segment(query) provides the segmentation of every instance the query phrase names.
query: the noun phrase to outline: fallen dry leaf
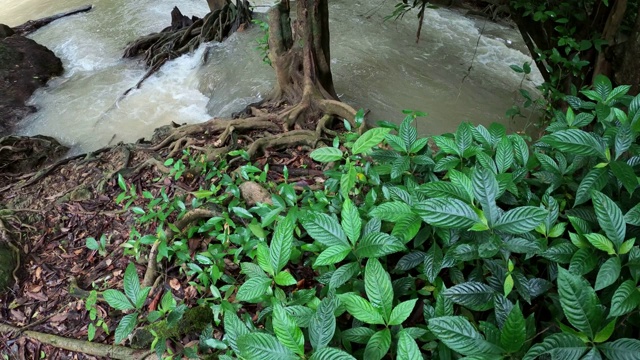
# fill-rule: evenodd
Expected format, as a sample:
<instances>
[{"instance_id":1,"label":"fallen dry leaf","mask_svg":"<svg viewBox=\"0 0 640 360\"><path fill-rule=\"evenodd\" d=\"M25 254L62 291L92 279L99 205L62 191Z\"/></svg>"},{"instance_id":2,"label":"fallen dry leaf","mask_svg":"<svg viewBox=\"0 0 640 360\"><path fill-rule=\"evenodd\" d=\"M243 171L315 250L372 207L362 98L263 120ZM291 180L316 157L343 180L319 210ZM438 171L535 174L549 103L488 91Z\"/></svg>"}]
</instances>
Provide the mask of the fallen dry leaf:
<instances>
[{"instance_id":1,"label":"fallen dry leaf","mask_svg":"<svg viewBox=\"0 0 640 360\"><path fill-rule=\"evenodd\" d=\"M180 290L181 286L179 279L173 278L171 280L170 278L169 284L171 288L177 291Z\"/></svg>"}]
</instances>

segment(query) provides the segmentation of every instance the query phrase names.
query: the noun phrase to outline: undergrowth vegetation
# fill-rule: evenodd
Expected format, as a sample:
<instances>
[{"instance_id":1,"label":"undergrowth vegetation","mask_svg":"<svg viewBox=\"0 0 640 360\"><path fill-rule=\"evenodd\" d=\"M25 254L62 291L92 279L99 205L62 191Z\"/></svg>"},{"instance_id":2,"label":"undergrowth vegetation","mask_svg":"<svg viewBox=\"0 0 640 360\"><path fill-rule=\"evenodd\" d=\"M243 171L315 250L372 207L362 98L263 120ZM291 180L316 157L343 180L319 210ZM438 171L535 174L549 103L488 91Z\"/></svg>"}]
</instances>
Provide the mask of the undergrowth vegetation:
<instances>
[{"instance_id":1,"label":"undergrowth vegetation","mask_svg":"<svg viewBox=\"0 0 640 360\"><path fill-rule=\"evenodd\" d=\"M557 111L544 136L533 144L495 123L488 128L462 123L455 133L419 139L413 121L424 114L408 111L402 125L377 127L360 134L345 121L346 132L335 139L334 146L319 148L309 155L316 161L327 164L323 189L311 189L288 179L278 184L268 181L268 169L248 164L231 173L225 160L206 164L186 153L183 159L168 159L173 176L202 176L207 186L182 197L169 197L165 192L141 194L146 205L129 207L139 216L138 228L156 228L150 235L133 230L125 249L138 260L150 251L156 262L177 265L198 291L198 303L210 310L210 323L201 331L199 344L177 348L183 356L228 359L462 359L638 359L640 355L640 248L636 243L640 227L640 196L637 191L640 168L640 97L626 96L629 86L612 87L608 79L600 76L592 89L567 99L571 106L566 112ZM170 328L178 325L189 309L166 291L156 311L142 311L149 288L141 286L132 264L125 273L124 293L110 289L101 293L111 306L126 313L116 331L116 343L123 341L139 324L164 322ZM239 184L253 182L272 193L269 200L250 206L242 199ZM165 347L171 336L152 327L153 348L161 355L176 357ZM176 225L195 211L207 212L210 216L184 227ZM136 195L121 181L123 203ZM206 250L193 251L191 241L205 242ZM104 245L102 239L89 241L94 249Z\"/></svg>"}]
</instances>

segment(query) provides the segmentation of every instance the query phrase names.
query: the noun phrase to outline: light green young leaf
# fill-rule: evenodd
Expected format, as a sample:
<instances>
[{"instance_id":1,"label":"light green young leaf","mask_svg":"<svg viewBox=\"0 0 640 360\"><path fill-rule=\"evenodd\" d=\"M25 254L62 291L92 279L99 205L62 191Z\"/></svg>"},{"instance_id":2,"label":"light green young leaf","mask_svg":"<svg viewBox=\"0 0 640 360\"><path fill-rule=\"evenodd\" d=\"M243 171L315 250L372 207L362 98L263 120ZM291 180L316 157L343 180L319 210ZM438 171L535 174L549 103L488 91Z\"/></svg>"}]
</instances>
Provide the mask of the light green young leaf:
<instances>
[{"instance_id":1,"label":"light green young leaf","mask_svg":"<svg viewBox=\"0 0 640 360\"><path fill-rule=\"evenodd\" d=\"M584 234L584 237L597 249L607 252L607 254L612 255L616 253L613 242L612 242L604 236L600 234L596 233L592 233L590 234Z\"/></svg>"},{"instance_id":2,"label":"light green young leaf","mask_svg":"<svg viewBox=\"0 0 640 360\"><path fill-rule=\"evenodd\" d=\"M237 301L242 301L251 302L256 300L262 296L266 294L271 284L271 279L269 278L255 277L257 278L251 278L246 281L242 284L238 290L236 297Z\"/></svg>"},{"instance_id":3,"label":"light green young leaf","mask_svg":"<svg viewBox=\"0 0 640 360\"><path fill-rule=\"evenodd\" d=\"M132 303L136 303L139 296L140 290L140 283L138 277L136 268L133 262L130 262L127 267L125 271L123 285L125 293Z\"/></svg>"},{"instance_id":4,"label":"light green young leaf","mask_svg":"<svg viewBox=\"0 0 640 360\"><path fill-rule=\"evenodd\" d=\"M592 191L592 198L598 222L610 241L614 243L617 250L625 240L626 227L623 215L620 209L609 197L598 191Z\"/></svg>"},{"instance_id":5,"label":"light green young leaf","mask_svg":"<svg viewBox=\"0 0 640 360\"><path fill-rule=\"evenodd\" d=\"M548 213L547 211L541 208L530 206L522 206L510 210L503 214L495 223L493 227L494 230L502 231L513 235L522 234L531 231L544 221Z\"/></svg>"},{"instance_id":6,"label":"light green young leaf","mask_svg":"<svg viewBox=\"0 0 640 360\"><path fill-rule=\"evenodd\" d=\"M620 276L621 268L621 262L619 257L612 257L607 260L600 268L596 279L595 288L596 291L603 289L609 286L617 281Z\"/></svg>"},{"instance_id":7,"label":"light green young leaf","mask_svg":"<svg viewBox=\"0 0 640 360\"><path fill-rule=\"evenodd\" d=\"M335 245L329 247L322 252L316 259L313 265L314 268L321 266L330 265L338 263L344 259L351 251L351 247L344 245Z\"/></svg>"},{"instance_id":8,"label":"light green young leaf","mask_svg":"<svg viewBox=\"0 0 640 360\"><path fill-rule=\"evenodd\" d=\"M285 271L280 271L274 278L275 283L280 286L288 286L295 285L297 282L295 278L289 272Z\"/></svg>"},{"instance_id":9,"label":"light green young leaf","mask_svg":"<svg viewBox=\"0 0 640 360\"><path fill-rule=\"evenodd\" d=\"M393 290L390 275L385 270L377 259L371 258L367 260L364 277L365 285L365 290L371 304L375 308L382 314L384 319L388 322L392 311L393 294Z\"/></svg>"},{"instance_id":10,"label":"light green young leaf","mask_svg":"<svg viewBox=\"0 0 640 360\"><path fill-rule=\"evenodd\" d=\"M270 263L275 273L280 272L286 265L289 261L293 244L293 231L295 227L295 222L288 216L278 222L269 249Z\"/></svg>"},{"instance_id":11,"label":"light green young leaf","mask_svg":"<svg viewBox=\"0 0 640 360\"><path fill-rule=\"evenodd\" d=\"M369 340L366 346L364 354L364 359L371 360L381 360L385 356L386 356L390 348L391 342L391 334L390 329L386 328L382 330L375 333Z\"/></svg>"},{"instance_id":12,"label":"light green young leaf","mask_svg":"<svg viewBox=\"0 0 640 360\"><path fill-rule=\"evenodd\" d=\"M413 310L418 299L416 298L402 302L395 307L393 309L390 316L388 323L389 326L400 325L410 316Z\"/></svg>"},{"instance_id":13,"label":"light green young leaf","mask_svg":"<svg viewBox=\"0 0 640 360\"><path fill-rule=\"evenodd\" d=\"M119 344L132 332L137 324L138 313L134 311L134 313L126 315L121 319L116 329L114 343Z\"/></svg>"},{"instance_id":14,"label":"light green young leaf","mask_svg":"<svg viewBox=\"0 0 640 360\"><path fill-rule=\"evenodd\" d=\"M492 354L497 355L501 354L503 350L497 346L485 340L482 336L466 318L461 316L442 316L444 317L433 318L428 321L428 328L433 334L449 348L463 355L469 356L480 355L488 356Z\"/></svg>"},{"instance_id":15,"label":"light green young leaf","mask_svg":"<svg viewBox=\"0 0 640 360\"><path fill-rule=\"evenodd\" d=\"M261 269L273 277L275 274L275 272L272 266L271 267L270 250L264 242L260 242L257 246L256 253L256 259L258 264Z\"/></svg>"},{"instance_id":16,"label":"light green young leaf","mask_svg":"<svg viewBox=\"0 0 640 360\"><path fill-rule=\"evenodd\" d=\"M355 186L356 182L357 172L353 164L348 161L346 165L347 169L341 176L340 181L340 193L344 199L349 198L349 194Z\"/></svg>"},{"instance_id":17,"label":"light green young leaf","mask_svg":"<svg viewBox=\"0 0 640 360\"><path fill-rule=\"evenodd\" d=\"M273 329L279 342L292 351L300 356L304 356L304 337L302 331L297 325L293 318L289 316L282 304L276 303L273 308Z\"/></svg>"},{"instance_id":18,"label":"light green young leaf","mask_svg":"<svg viewBox=\"0 0 640 360\"><path fill-rule=\"evenodd\" d=\"M113 289L108 289L103 292L103 296L106 302L112 307L118 310L124 311L129 310L135 309L135 307L131 300L130 300L121 292L117 290Z\"/></svg>"},{"instance_id":19,"label":"light green young leaf","mask_svg":"<svg viewBox=\"0 0 640 360\"><path fill-rule=\"evenodd\" d=\"M439 227L446 228L455 228L466 229L470 227L481 220L471 206L457 199L434 198L421 201L414 205L414 211L428 224Z\"/></svg>"},{"instance_id":20,"label":"light green young leaf","mask_svg":"<svg viewBox=\"0 0 640 360\"><path fill-rule=\"evenodd\" d=\"M404 330L403 330L398 333L397 356L396 360L422 360L423 358L419 347L415 340Z\"/></svg>"},{"instance_id":21,"label":"light green young leaf","mask_svg":"<svg viewBox=\"0 0 640 360\"><path fill-rule=\"evenodd\" d=\"M362 226L362 221L359 214L357 208L352 204L354 203L348 198L344 200L341 216L341 224L343 229L351 243L351 244L355 244L360 237Z\"/></svg>"},{"instance_id":22,"label":"light green young leaf","mask_svg":"<svg viewBox=\"0 0 640 360\"><path fill-rule=\"evenodd\" d=\"M358 138L354 144L352 148L352 153L355 155L368 151L374 146L380 143L391 130L392 129L386 128L374 128L367 131Z\"/></svg>"},{"instance_id":23,"label":"light green young leaf","mask_svg":"<svg viewBox=\"0 0 640 360\"><path fill-rule=\"evenodd\" d=\"M357 319L368 324L384 324L385 322L381 314L365 299L353 293L338 294L338 296L341 301L346 307L348 312Z\"/></svg>"},{"instance_id":24,"label":"light green young leaf","mask_svg":"<svg viewBox=\"0 0 640 360\"><path fill-rule=\"evenodd\" d=\"M315 150L309 155L312 159L319 162L324 163L332 162L341 160L343 157L343 153L340 149L331 147L323 147Z\"/></svg>"},{"instance_id":25,"label":"light green young leaf","mask_svg":"<svg viewBox=\"0 0 640 360\"><path fill-rule=\"evenodd\" d=\"M275 360L299 360L299 357L295 355L292 351L285 347L273 336L269 334L255 332L242 335L237 339L237 344L241 356L246 359Z\"/></svg>"},{"instance_id":26,"label":"light green young leaf","mask_svg":"<svg viewBox=\"0 0 640 360\"><path fill-rule=\"evenodd\" d=\"M334 314L334 312L339 305L339 300L336 298L325 297L320 303L316 311L312 317L309 324L309 337L311 345L315 350L319 350L327 346L333 337L336 329L336 320Z\"/></svg>"}]
</instances>

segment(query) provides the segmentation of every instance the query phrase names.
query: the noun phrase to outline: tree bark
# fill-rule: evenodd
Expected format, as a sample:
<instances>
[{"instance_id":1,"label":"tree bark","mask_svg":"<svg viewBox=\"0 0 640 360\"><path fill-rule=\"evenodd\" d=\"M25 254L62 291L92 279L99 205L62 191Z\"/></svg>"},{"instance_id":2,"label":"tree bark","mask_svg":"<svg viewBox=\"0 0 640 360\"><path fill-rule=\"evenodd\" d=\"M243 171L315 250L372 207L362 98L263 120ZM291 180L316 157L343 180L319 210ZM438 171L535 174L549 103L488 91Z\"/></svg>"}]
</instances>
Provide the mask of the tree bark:
<instances>
[{"instance_id":1,"label":"tree bark","mask_svg":"<svg viewBox=\"0 0 640 360\"><path fill-rule=\"evenodd\" d=\"M618 84L627 84L632 85L632 87L629 93L635 95L640 93L640 66L638 66L638 59L640 59L640 11L638 11L632 31L626 43L622 44L624 51L621 62L615 73L615 79Z\"/></svg>"}]
</instances>

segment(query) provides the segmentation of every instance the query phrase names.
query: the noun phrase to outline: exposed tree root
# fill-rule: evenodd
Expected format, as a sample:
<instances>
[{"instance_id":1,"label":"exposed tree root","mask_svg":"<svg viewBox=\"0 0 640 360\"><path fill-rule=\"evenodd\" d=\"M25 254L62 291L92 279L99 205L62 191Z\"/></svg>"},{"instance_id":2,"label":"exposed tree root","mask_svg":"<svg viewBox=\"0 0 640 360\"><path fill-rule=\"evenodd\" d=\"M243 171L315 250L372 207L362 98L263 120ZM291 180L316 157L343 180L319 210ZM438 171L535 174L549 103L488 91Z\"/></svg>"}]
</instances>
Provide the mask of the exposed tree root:
<instances>
[{"instance_id":1,"label":"exposed tree root","mask_svg":"<svg viewBox=\"0 0 640 360\"><path fill-rule=\"evenodd\" d=\"M158 359L153 351L145 350L136 350L121 346L113 345L108 345L58 336L29 330L23 331L20 328L0 323L0 333L21 334L19 335L46 344L51 345L55 347L89 355L105 357L113 359L132 360L140 360L144 359L149 360L154 359Z\"/></svg>"}]
</instances>

